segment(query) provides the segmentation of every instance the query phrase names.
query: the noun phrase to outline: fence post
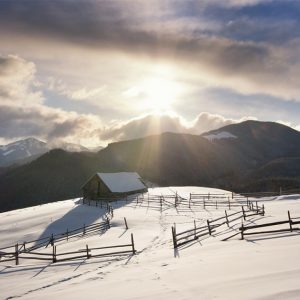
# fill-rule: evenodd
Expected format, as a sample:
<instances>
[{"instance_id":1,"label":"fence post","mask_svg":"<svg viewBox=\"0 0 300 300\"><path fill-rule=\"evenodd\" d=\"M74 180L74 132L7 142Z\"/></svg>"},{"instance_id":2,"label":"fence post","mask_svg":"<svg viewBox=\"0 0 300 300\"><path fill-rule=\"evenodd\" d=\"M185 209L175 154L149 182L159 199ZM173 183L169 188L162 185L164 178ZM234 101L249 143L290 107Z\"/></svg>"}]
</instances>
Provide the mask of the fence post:
<instances>
[{"instance_id":1,"label":"fence post","mask_svg":"<svg viewBox=\"0 0 300 300\"><path fill-rule=\"evenodd\" d=\"M246 217L243 205L242 208L243 219L246 220Z\"/></svg>"},{"instance_id":2,"label":"fence post","mask_svg":"<svg viewBox=\"0 0 300 300\"><path fill-rule=\"evenodd\" d=\"M177 207L178 197L177 192L176 190L175 199L175 209Z\"/></svg>"},{"instance_id":3,"label":"fence post","mask_svg":"<svg viewBox=\"0 0 300 300\"><path fill-rule=\"evenodd\" d=\"M52 249L53 247L52 258L53 263L56 263L57 259L56 261L56 246L53 245Z\"/></svg>"},{"instance_id":4,"label":"fence post","mask_svg":"<svg viewBox=\"0 0 300 300\"><path fill-rule=\"evenodd\" d=\"M232 200L234 197L234 193L232 191Z\"/></svg>"},{"instance_id":5,"label":"fence post","mask_svg":"<svg viewBox=\"0 0 300 300\"><path fill-rule=\"evenodd\" d=\"M207 224L209 233L210 236L211 234L211 229L209 220L207 220Z\"/></svg>"},{"instance_id":6,"label":"fence post","mask_svg":"<svg viewBox=\"0 0 300 300\"><path fill-rule=\"evenodd\" d=\"M208 201L210 198L210 193L208 193Z\"/></svg>"},{"instance_id":7,"label":"fence post","mask_svg":"<svg viewBox=\"0 0 300 300\"><path fill-rule=\"evenodd\" d=\"M83 235L87 234L86 233L86 230L85 225L84 223L83 230Z\"/></svg>"},{"instance_id":8,"label":"fence post","mask_svg":"<svg viewBox=\"0 0 300 300\"><path fill-rule=\"evenodd\" d=\"M110 222L108 217L106 217L107 227L110 228Z\"/></svg>"},{"instance_id":9,"label":"fence post","mask_svg":"<svg viewBox=\"0 0 300 300\"><path fill-rule=\"evenodd\" d=\"M203 198L203 207L205 210L205 198Z\"/></svg>"},{"instance_id":10,"label":"fence post","mask_svg":"<svg viewBox=\"0 0 300 300\"><path fill-rule=\"evenodd\" d=\"M86 251L87 259L89 259L91 257L89 253L90 249L89 251L88 244L86 244Z\"/></svg>"},{"instance_id":11,"label":"fence post","mask_svg":"<svg viewBox=\"0 0 300 300\"><path fill-rule=\"evenodd\" d=\"M51 246L55 245L54 244L54 237L53 232L50 239Z\"/></svg>"},{"instance_id":12,"label":"fence post","mask_svg":"<svg viewBox=\"0 0 300 300\"><path fill-rule=\"evenodd\" d=\"M175 223L173 227L172 225L172 231L173 245L174 249L178 248L177 247L176 232Z\"/></svg>"},{"instance_id":13,"label":"fence post","mask_svg":"<svg viewBox=\"0 0 300 300\"><path fill-rule=\"evenodd\" d=\"M217 200L216 201L216 209L218 209Z\"/></svg>"},{"instance_id":14,"label":"fence post","mask_svg":"<svg viewBox=\"0 0 300 300\"><path fill-rule=\"evenodd\" d=\"M290 211L288 211L288 215L289 221L290 230L292 233L293 230L292 225L292 221L290 215Z\"/></svg>"},{"instance_id":15,"label":"fence post","mask_svg":"<svg viewBox=\"0 0 300 300\"><path fill-rule=\"evenodd\" d=\"M265 211L264 204L262 206L262 215L264 216L265 215Z\"/></svg>"},{"instance_id":16,"label":"fence post","mask_svg":"<svg viewBox=\"0 0 300 300\"><path fill-rule=\"evenodd\" d=\"M228 201L229 211L231 209L230 202L230 200L228 196Z\"/></svg>"},{"instance_id":17,"label":"fence post","mask_svg":"<svg viewBox=\"0 0 300 300\"><path fill-rule=\"evenodd\" d=\"M26 250L26 242L24 240L23 245L24 253Z\"/></svg>"},{"instance_id":18,"label":"fence post","mask_svg":"<svg viewBox=\"0 0 300 300\"><path fill-rule=\"evenodd\" d=\"M258 215L258 204L256 200L256 211Z\"/></svg>"},{"instance_id":19,"label":"fence post","mask_svg":"<svg viewBox=\"0 0 300 300\"><path fill-rule=\"evenodd\" d=\"M126 218L124 216L124 219L126 230L128 230L128 226Z\"/></svg>"},{"instance_id":20,"label":"fence post","mask_svg":"<svg viewBox=\"0 0 300 300\"><path fill-rule=\"evenodd\" d=\"M19 265L19 248L18 250L19 247L18 242L15 246L15 264L18 265Z\"/></svg>"},{"instance_id":21,"label":"fence post","mask_svg":"<svg viewBox=\"0 0 300 300\"><path fill-rule=\"evenodd\" d=\"M241 238L243 241L244 237L244 227L243 222L240 229L241 231Z\"/></svg>"},{"instance_id":22,"label":"fence post","mask_svg":"<svg viewBox=\"0 0 300 300\"><path fill-rule=\"evenodd\" d=\"M227 226L229 227L229 222L227 212L225 209L225 214Z\"/></svg>"},{"instance_id":23,"label":"fence post","mask_svg":"<svg viewBox=\"0 0 300 300\"><path fill-rule=\"evenodd\" d=\"M136 252L135 248L134 243L133 233L131 233L131 239L132 249L132 253L135 254Z\"/></svg>"}]
</instances>

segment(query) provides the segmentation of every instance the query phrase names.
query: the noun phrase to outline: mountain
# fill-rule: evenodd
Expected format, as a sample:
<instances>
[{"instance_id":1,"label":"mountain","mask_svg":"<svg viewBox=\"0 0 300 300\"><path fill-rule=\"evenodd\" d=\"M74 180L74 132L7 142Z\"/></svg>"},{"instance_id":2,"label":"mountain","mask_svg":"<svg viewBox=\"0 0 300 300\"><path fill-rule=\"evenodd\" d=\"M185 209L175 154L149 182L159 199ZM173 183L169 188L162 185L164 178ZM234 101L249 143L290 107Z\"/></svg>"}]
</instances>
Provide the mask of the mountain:
<instances>
[{"instance_id":1,"label":"mountain","mask_svg":"<svg viewBox=\"0 0 300 300\"><path fill-rule=\"evenodd\" d=\"M46 153L49 149L46 143L38 140L34 138L29 138L11 143L6 145L0 146L0 167L5 167L15 163L17 164L21 164L35 158L40 155Z\"/></svg>"},{"instance_id":2,"label":"mountain","mask_svg":"<svg viewBox=\"0 0 300 300\"><path fill-rule=\"evenodd\" d=\"M81 195L80 187L94 172L136 171L147 180L162 185L193 185L215 187L238 191L253 191L273 189L279 190L279 186L291 188L300 186L299 162L300 158L300 132L286 126L271 122L246 121L238 124L229 125L217 130L211 131L200 136L187 134L168 133L132 140L112 143L97 153L89 152L70 153L62 150L52 150L28 164L10 170L0 174L0 211L69 198Z\"/></svg>"},{"instance_id":3,"label":"mountain","mask_svg":"<svg viewBox=\"0 0 300 300\"><path fill-rule=\"evenodd\" d=\"M26 139L17 141L6 145L0 146L0 168L7 167L14 165L21 165L29 162L34 160L47 152L52 149L62 149L69 152L79 152L90 151L89 149L79 144L70 143L62 142L56 142L46 143L34 138L28 138Z\"/></svg>"}]
</instances>

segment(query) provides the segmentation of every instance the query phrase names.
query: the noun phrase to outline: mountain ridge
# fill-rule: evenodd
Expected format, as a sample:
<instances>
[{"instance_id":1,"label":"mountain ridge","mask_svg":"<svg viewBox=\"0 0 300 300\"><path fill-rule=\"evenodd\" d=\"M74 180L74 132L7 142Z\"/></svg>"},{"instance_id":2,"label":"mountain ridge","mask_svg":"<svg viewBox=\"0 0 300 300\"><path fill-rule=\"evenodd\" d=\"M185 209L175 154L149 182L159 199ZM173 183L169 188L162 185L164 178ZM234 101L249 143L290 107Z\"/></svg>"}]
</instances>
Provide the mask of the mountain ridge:
<instances>
[{"instance_id":1,"label":"mountain ridge","mask_svg":"<svg viewBox=\"0 0 300 300\"><path fill-rule=\"evenodd\" d=\"M300 133L280 124L269 122L249 121L227 126L204 134L210 134L227 130L239 138L210 140L198 135L174 133L165 133L127 141L110 143L107 147L96 153L88 152L71 153L61 150L52 150L26 165L15 168L0 175L0 192L2 197L0 204L0 211L42 203L81 196L80 185L95 172L137 171L145 179L163 186L172 185L192 185L214 187L237 191L248 191L255 188L257 181L257 187L262 190L272 189L281 183L289 187L300 186L300 178L293 173L298 174L298 168L289 173L288 169L296 162L290 158L294 157L298 163L300 156ZM276 174L271 167L263 167L279 159L284 161ZM259 168L265 168L263 173Z\"/></svg>"}]
</instances>

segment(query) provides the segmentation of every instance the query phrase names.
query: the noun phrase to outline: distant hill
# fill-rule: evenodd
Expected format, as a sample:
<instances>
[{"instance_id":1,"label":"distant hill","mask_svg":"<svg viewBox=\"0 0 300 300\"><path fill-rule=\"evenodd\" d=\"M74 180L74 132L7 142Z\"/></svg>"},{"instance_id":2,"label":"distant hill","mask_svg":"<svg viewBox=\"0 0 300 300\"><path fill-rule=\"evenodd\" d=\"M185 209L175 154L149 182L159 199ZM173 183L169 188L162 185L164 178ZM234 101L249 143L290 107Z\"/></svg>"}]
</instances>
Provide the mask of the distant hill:
<instances>
[{"instance_id":1,"label":"distant hill","mask_svg":"<svg viewBox=\"0 0 300 300\"><path fill-rule=\"evenodd\" d=\"M300 187L299 171L300 149L300 132L286 126L271 122L246 121L241 123L227 126L204 134L200 136L186 134L166 133L133 140L114 143L96 153L88 152L71 153L61 150L52 150L28 164L0 173L0 211L69 198L81 195L80 188L87 178L97 171L105 172L124 171L136 171L147 180L163 185L195 185L215 187L240 191L275 189L279 191L279 186L291 188Z\"/></svg>"}]
</instances>

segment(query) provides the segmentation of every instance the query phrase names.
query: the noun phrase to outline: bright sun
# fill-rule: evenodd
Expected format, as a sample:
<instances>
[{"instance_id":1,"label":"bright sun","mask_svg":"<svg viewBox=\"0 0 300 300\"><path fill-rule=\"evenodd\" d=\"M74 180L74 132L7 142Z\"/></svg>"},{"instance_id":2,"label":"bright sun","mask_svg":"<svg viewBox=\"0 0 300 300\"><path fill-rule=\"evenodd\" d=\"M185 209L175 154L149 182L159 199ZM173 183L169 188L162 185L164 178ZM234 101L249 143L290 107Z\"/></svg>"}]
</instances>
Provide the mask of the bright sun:
<instances>
[{"instance_id":1,"label":"bright sun","mask_svg":"<svg viewBox=\"0 0 300 300\"><path fill-rule=\"evenodd\" d=\"M171 107L175 100L178 95L178 88L174 82L170 80L167 80L163 78L155 78L146 80L142 83L140 88L142 93L142 105L144 109L150 110L153 112L163 112L171 110Z\"/></svg>"}]
</instances>

